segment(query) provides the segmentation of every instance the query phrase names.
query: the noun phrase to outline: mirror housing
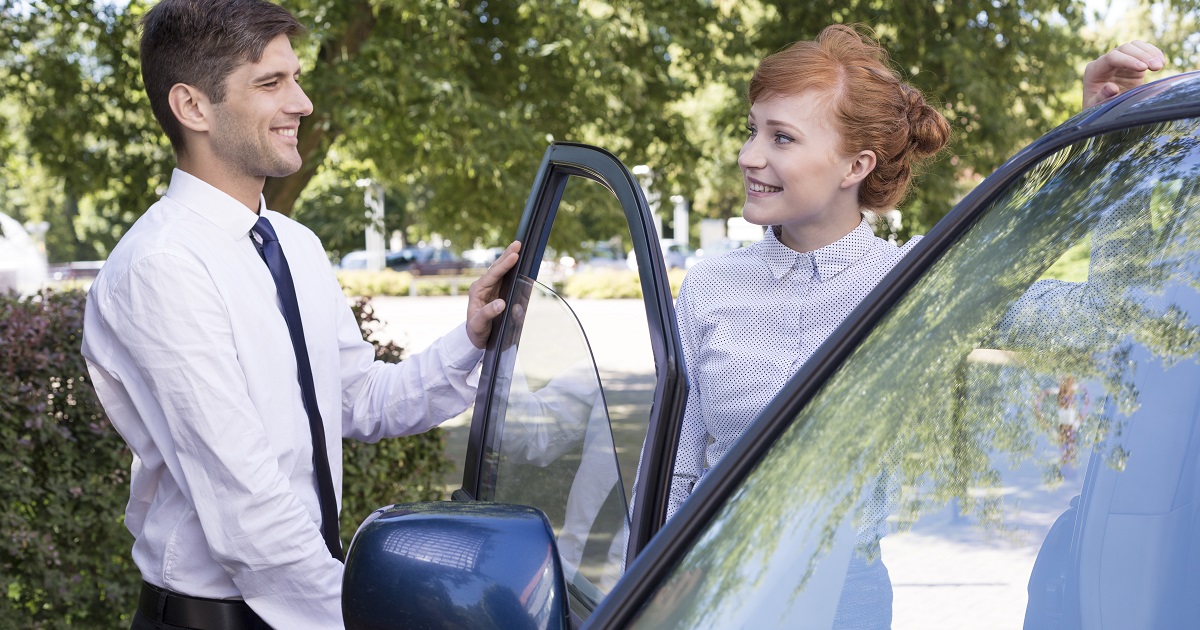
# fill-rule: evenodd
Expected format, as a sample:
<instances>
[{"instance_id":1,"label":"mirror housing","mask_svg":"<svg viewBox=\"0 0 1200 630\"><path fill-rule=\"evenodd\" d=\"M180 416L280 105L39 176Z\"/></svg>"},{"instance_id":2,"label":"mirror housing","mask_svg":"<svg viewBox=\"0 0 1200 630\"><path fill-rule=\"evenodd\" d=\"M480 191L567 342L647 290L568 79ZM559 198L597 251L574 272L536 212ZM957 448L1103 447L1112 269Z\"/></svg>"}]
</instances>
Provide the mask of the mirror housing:
<instances>
[{"instance_id":1,"label":"mirror housing","mask_svg":"<svg viewBox=\"0 0 1200 630\"><path fill-rule=\"evenodd\" d=\"M542 630L566 630L569 626L565 583L553 532L545 514L533 507L485 502L430 502L389 506L375 511L357 530L347 556L343 580L342 608L345 625L349 630L416 627L523 628Z\"/></svg>"}]
</instances>

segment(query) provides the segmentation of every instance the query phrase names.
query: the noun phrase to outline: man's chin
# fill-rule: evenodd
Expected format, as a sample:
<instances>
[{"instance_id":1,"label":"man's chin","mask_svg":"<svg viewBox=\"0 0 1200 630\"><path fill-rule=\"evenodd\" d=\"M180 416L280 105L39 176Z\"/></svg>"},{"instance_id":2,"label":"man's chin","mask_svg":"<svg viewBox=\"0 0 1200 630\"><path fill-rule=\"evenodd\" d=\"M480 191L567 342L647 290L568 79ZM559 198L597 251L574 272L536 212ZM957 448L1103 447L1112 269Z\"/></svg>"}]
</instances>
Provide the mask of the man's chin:
<instances>
[{"instance_id":1,"label":"man's chin","mask_svg":"<svg viewBox=\"0 0 1200 630\"><path fill-rule=\"evenodd\" d=\"M267 177L276 178L285 178L297 172L303 164L297 155L295 161L282 161L273 165L263 174Z\"/></svg>"}]
</instances>

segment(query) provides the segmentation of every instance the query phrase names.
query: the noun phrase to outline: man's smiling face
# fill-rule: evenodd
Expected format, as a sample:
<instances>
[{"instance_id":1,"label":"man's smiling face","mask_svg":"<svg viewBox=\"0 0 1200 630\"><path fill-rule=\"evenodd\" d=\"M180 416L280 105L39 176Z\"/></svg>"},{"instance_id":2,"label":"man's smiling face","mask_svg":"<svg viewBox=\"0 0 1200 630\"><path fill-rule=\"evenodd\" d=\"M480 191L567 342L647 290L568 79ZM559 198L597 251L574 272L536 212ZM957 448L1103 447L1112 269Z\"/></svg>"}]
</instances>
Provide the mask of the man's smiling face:
<instances>
[{"instance_id":1,"label":"man's smiling face","mask_svg":"<svg viewBox=\"0 0 1200 630\"><path fill-rule=\"evenodd\" d=\"M214 124L210 130L213 153L227 171L238 176L263 177L283 177L298 171L302 161L297 149L297 132L301 117L311 114L312 104L298 83L300 72L299 63L287 36L279 35L267 46L258 62L242 64L226 80L226 93L223 102L213 105Z\"/></svg>"}]
</instances>

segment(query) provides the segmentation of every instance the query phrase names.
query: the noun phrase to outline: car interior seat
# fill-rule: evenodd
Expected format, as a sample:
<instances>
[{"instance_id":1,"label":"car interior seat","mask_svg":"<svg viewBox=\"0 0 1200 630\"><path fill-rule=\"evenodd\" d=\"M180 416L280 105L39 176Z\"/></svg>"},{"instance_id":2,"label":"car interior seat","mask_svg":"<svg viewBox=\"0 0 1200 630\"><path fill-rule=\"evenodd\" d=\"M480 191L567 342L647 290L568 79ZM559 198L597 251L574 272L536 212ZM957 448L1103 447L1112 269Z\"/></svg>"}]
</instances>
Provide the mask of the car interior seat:
<instances>
[{"instance_id":1,"label":"car interior seat","mask_svg":"<svg viewBox=\"0 0 1200 630\"><path fill-rule=\"evenodd\" d=\"M1137 398L1133 411L1124 416L1110 398L1106 417L1115 419L1106 437L1090 455L1081 492L1055 524L1043 543L1030 578L1025 628L1147 629L1196 627L1200 620L1200 402L1200 347L1191 348L1189 356L1157 356L1139 335L1154 334L1147 325L1130 335L1129 372ZM1174 234L1159 241L1166 246L1152 258L1154 264L1175 269L1161 286L1128 288L1138 302L1151 313L1183 313L1182 328L1200 337L1200 255L1200 239L1179 239L1179 224L1199 224L1195 184L1176 194L1172 220Z\"/></svg>"}]
</instances>

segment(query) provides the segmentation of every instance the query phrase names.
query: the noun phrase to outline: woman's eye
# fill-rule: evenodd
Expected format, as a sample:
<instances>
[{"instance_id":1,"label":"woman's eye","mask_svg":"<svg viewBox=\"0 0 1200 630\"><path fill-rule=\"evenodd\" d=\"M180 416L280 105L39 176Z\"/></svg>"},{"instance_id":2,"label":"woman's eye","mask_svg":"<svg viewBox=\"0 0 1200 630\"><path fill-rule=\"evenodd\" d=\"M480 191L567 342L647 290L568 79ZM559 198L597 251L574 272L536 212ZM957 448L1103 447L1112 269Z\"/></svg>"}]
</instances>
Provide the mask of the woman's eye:
<instances>
[{"instance_id":1,"label":"woman's eye","mask_svg":"<svg viewBox=\"0 0 1200 630\"><path fill-rule=\"evenodd\" d=\"M756 136L757 131L755 127L751 125L746 125L745 129L749 138L752 138Z\"/></svg>"},{"instance_id":2,"label":"woman's eye","mask_svg":"<svg viewBox=\"0 0 1200 630\"><path fill-rule=\"evenodd\" d=\"M777 133L775 136L776 143L781 144L785 144L790 143L794 141L791 137L781 133Z\"/></svg>"}]
</instances>

